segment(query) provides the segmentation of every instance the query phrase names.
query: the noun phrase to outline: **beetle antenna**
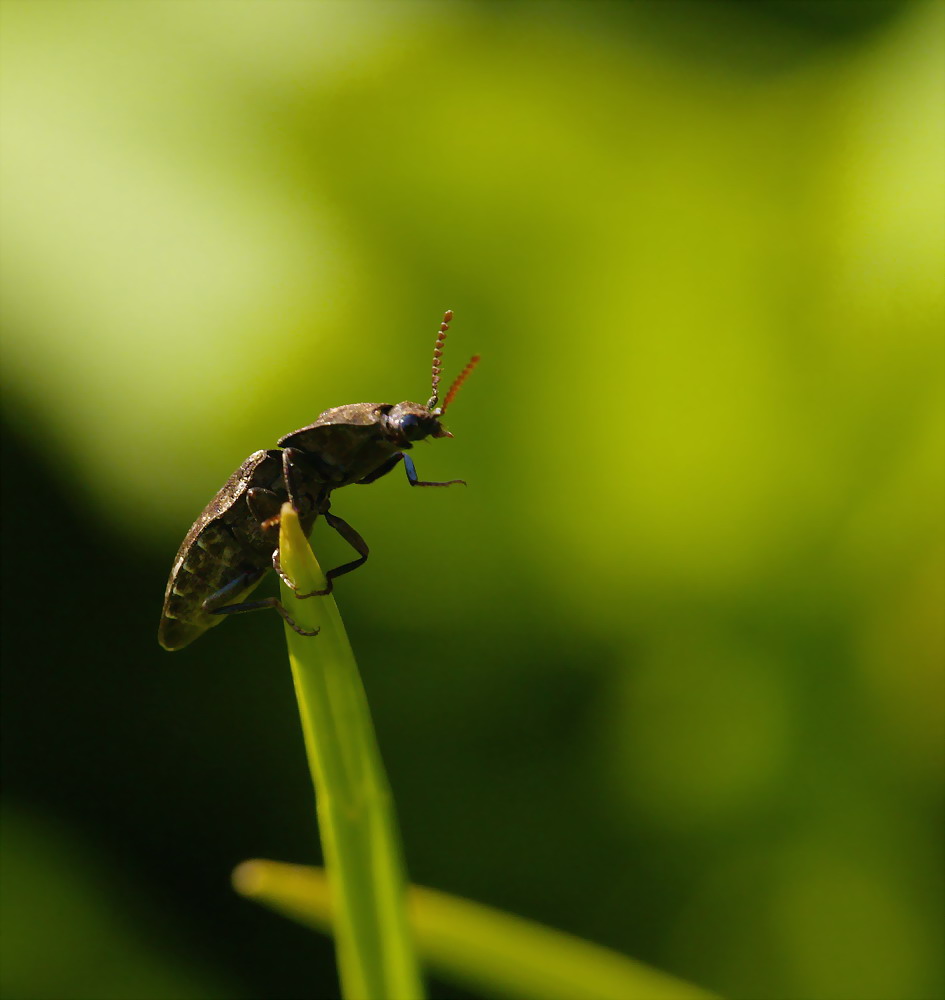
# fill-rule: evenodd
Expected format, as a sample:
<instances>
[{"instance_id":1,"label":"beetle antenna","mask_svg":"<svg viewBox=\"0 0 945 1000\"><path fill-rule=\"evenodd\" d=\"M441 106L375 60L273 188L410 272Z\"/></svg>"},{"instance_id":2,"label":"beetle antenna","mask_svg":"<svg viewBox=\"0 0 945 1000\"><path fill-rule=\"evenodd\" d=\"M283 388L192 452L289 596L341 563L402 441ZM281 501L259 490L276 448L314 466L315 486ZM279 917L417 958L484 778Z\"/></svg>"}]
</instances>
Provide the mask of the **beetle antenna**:
<instances>
[{"instance_id":1,"label":"beetle antenna","mask_svg":"<svg viewBox=\"0 0 945 1000\"><path fill-rule=\"evenodd\" d=\"M437 411L438 416L443 414L459 391L462 385L476 366L480 360L480 356L474 355L470 360L465 367L455 379L447 393L442 406Z\"/></svg>"},{"instance_id":2,"label":"beetle antenna","mask_svg":"<svg viewBox=\"0 0 945 1000\"><path fill-rule=\"evenodd\" d=\"M438 387L441 375L443 346L453 317L453 310L446 310L436 340L433 353L432 376L432 394L426 409L431 410L438 404Z\"/></svg>"}]
</instances>

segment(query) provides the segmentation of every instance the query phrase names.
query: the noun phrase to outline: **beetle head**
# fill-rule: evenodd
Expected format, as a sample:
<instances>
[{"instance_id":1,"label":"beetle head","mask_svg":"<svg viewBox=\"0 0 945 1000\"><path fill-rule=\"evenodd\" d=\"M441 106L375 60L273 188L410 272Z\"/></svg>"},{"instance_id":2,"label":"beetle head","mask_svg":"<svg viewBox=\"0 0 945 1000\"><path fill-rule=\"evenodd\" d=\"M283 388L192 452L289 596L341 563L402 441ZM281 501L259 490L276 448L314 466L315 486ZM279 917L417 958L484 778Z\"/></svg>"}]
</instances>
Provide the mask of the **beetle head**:
<instances>
[{"instance_id":1,"label":"beetle head","mask_svg":"<svg viewBox=\"0 0 945 1000\"><path fill-rule=\"evenodd\" d=\"M413 442L430 437L448 437L452 435L442 427L437 415L431 412L427 407L417 403L406 401L393 406L387 413L385 419L389 434L400 447L410 447Z\"/></svg>"}]
</instances>

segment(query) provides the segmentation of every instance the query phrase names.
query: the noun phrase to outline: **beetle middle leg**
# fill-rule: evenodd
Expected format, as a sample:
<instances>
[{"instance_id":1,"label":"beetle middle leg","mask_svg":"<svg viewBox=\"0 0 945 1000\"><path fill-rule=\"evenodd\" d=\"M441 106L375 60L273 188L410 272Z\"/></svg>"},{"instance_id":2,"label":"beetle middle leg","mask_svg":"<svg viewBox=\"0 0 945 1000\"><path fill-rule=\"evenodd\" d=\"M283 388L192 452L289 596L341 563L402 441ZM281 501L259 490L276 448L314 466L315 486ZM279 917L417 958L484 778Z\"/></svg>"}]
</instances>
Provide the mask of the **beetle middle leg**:
<instances>
[{"instance_id":1,"label":"beetle middle leg","mask_svg":"<svg viewBox=\"0 0 945 1000\"><path fill-rule=\"evenodd\" d=\"M318 462L317 458L293 448L286 448L283 452L283 478L290 503L297 511L314 509L318 514L323 514L328 522L359 554L359 558L325 573L327 587L301 594L295 584L282 569L279 548L275 548L272 554L272 566L282 581L301 599L317 596L326 596L332 592L334 578L363 565L368 556L368 548L361 536L342 519L330 513L328 495L330 488L331 471ZM392 462L387 462L376 474L376 478L393 468L399 456ZM317 488L315 493L310 491L313 485ZM265 523L270 525L274 518Z\"/></svg>"},{"instance_id":2,"label":"beetle middle leg","mask_svg":"<svg viewBox=\"0 0 945 1000\"><path fill-rule=\"evenodd\" d=\"M359 558L325 572L326 588L300 594L293 581L282 570L278 547L273 553L272 560L273 568L282 580L295 594L297 598L304 599L316 596L326 596L332 592L334 579L362 566L367 560L370 548L357 531L341 518L325 510L324 515L328 524L338 532L359 554Z\"/></svg>"},{"instance_id":3,"label":"beetle middle leg","mask_svg":"<svg viewBox=\"0 0 945 1000\"><path fill-rule=\"evenodd\" d=\"M267 570L264 568L245 572L203 601L201 607L207 614L222 615L237 614L267 608L275 609L291 628L300 635L310 637L318 634L319 629L311 630L304 629L293 620L278 598L272 597L234 604L226 603L237 595L254 586Z\"/></svg>"}]
</instances>

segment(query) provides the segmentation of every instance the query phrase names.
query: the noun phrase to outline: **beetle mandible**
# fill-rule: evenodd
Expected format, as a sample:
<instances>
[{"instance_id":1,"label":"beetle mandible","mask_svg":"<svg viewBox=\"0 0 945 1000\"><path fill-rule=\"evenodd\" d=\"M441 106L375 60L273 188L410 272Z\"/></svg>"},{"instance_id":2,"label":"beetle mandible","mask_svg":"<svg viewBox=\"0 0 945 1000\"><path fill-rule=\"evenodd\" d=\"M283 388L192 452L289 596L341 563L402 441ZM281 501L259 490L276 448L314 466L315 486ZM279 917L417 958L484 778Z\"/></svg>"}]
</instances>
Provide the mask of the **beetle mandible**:
<instances>
[{"instance_id":1,"label":"beetle mandible","mask_svg":"<svg viewBox=\"0 0 945 1000\"><path fill-rule=\"evenodd\" d=\"M420 481L408 452L417 440L453 436L439 422L480 357L474 355L454 381L439 406L439 386L443 346L453 314L447 310L438 332L433 354L431 399L424 405L408 401L395 404L362 403L331 408L321 413L316 421L279 439L279 449L257 451L240 466L199 516L180 546L168 580L158 638L165 650L179 650L231 614L272 607L301 635L315 635L295 624L276 597L246 601L271 567L295 591L280 567L278 544L281 505L288 499L298 511L303 532L309 536L319 515L353 547L359 557L326 572L327 587L299 597L323 596L331 592L334 580L364 564L370 552L365 541L348 523L330 511L331 492L346 485L372 483L403 463L411 487L465 485L465 481L432 482Z\"/></svg>"}]
</instances>

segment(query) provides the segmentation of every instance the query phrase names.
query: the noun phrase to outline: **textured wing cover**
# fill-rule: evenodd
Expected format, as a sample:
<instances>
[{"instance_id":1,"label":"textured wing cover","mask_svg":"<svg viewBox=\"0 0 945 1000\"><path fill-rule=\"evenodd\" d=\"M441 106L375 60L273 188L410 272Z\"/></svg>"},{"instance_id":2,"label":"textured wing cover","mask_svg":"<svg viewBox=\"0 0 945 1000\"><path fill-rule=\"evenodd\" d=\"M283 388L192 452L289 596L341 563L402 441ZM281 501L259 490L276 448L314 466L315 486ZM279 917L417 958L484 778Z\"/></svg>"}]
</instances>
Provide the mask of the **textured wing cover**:
<instances>
[{"instance_id":1,"label":"textured wing cover","mask_svg":"<svg viewBox=\"0 0 945 1000\"><path fill-rule=\"evenodd\" d=\"M202 603L222 588L246 577L247 587L231 595L227 603L239 603L257 586L269 565L272 547L264 542L256 525L247 531L246 525L249 516L244 497L249 487L258 486L284 493L281 470L281 453L276 450L255 452L237 469L203 511L186 536L178 552L167 584L163 613L159 629L159 641L166 649L178 649L192 641L209 628L220 623L224 618L204 612Z\"/></svg>"}]
</instances>

